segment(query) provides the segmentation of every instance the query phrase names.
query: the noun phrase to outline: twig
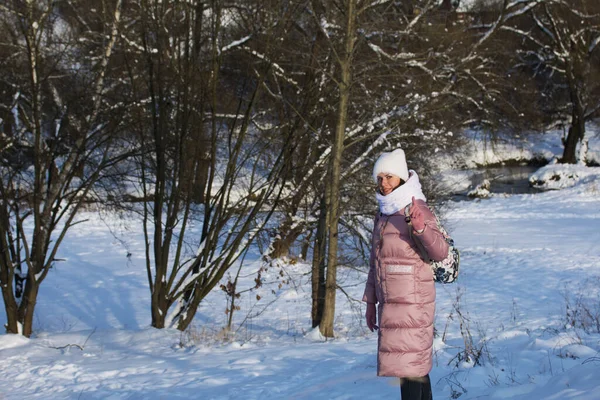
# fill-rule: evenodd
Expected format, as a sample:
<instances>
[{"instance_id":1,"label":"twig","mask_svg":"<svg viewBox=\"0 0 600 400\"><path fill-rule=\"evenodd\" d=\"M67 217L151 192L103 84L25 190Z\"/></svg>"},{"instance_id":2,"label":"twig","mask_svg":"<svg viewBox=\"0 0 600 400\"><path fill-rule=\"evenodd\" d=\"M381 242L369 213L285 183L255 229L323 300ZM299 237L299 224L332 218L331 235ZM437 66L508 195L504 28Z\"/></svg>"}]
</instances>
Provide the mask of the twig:
<instances>
[{"instance_id":1,"label":"twig","mask_svg":"<svg viewBox=\"0 0 600 400\"><path fill-rule=\"evenodd\" d=\"M95 333L96 329L95 327L93 330L88 336L83 344L84 345L74 344L69 344L62 346L57 347L53 346L50 346L50 348L56 349L60 350L69 348L74 347L76 347L83 351L85 346L89 340L91 336Z\"/></svg>"},{"instance_id":2,"label":"twig","mask_svg":"<svg viewBox=\"0 0 600 400\"><path fill-rule=\"evenodd\" d=\"M95 332L97 328L95 327L92 331L88 336L85 341L83 345L84 346L86 345L90 338Z\"/></svg>"},{"instance_id":3,"label":"twig","mask_svg":"<svg viewBox=\"0 0 600 400\"><path fill-rule=\"evenodd\" d=\"M349 301L353 302L362 303L362 300L355 298L350 295L346 292L342 286L338 285L337 284L337 289L341 291L347 298ZM357 286L355 285L349 285L352 286Z\"/></svg>"},{"instance_id":4,"label":"twig","mask_svg":"<svg viewBox=\"0 0 600 400\"><path fill-rule=\"evenodd\" d=\"M600 362L600 357L592 357L587 359L581 364L585 364L591 362Z\"/></svg>"},{"instance_id":5,"label":"twig","mask_svg":"<svg viewBox=\"0 0 600 400\"><path fill-rule=\"evenodd\" d=\"M50 348L57 349L61 350L64 349L72 347L76 347L83 351L83 346L76 344L66 344L68 345L58 347L50 346Z\"/></svg>"}]
</instances>

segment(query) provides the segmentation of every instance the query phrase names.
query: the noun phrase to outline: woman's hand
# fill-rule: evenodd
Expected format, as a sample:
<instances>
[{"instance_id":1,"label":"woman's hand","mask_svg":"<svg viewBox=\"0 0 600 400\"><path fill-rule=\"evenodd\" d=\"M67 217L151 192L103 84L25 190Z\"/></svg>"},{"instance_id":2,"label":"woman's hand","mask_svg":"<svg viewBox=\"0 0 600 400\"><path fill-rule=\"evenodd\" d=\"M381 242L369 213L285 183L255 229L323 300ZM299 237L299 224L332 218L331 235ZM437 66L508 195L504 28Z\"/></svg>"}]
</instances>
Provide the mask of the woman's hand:
<instances>
[{"instance_id":1,"label":"woman's hand","mask_svg":"<svg viewBox=\"0 0 600 400\"><path fill-rule=\"evenodd\" d=\"M414 195L412 198L412 204L410 208L410 215L412 226L415 231L422 232L425 227L425 222L423 213L420 206L416 202Z\"/></svg>"},{"instance_id":2,"label":"woman's hand","mask_svg":"<svg viewBox=\"0 0 600 400\"><path fill-rule=\"evenodd\" d=\"M376 307L374 303L367 303L366 314L366 320L367 326L371 332L378 329L378 327L376 324Z\"/></svg>"}]
</instances>

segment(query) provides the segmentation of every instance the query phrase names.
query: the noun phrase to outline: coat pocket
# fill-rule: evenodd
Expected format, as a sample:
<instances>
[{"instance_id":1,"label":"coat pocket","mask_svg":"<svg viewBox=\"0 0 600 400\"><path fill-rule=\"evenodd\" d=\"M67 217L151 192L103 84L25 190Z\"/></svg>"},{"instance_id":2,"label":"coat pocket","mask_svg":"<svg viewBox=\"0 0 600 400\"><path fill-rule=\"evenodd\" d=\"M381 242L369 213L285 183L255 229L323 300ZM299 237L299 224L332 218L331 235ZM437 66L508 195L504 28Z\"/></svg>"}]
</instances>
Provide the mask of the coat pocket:
<instances>
[{"instance_id":1,"label":"coat pocket","mask_svg":"<svg viewBox=\"0 0 600 400\"><path fill-rule=\"evenodd\" d=\"M416 292L415 269L415 265L395 264L391 263L384 266L385 273L386 303L416 303Z\"/></svg>"}]
</instances>

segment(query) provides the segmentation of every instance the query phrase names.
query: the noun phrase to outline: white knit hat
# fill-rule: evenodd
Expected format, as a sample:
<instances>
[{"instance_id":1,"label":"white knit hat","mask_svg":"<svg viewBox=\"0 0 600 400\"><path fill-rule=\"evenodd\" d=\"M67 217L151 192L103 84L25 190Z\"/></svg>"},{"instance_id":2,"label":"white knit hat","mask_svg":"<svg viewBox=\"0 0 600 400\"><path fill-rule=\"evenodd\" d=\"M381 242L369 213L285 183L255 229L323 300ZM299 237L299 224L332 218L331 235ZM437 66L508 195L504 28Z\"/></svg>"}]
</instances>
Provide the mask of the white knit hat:
<instances>
[{"instance_id":1,"label":"white knit hat","mask_svg":"<svg viewBox=\"0 0 600 400\"><path fill-rule=\"evenodd\" d=\"M386 152L382 153L375 163L373 171L373 178L377 183L377 176L381 173L389 173L397 176L405 182L409 180L409 174L404 151L401 149L397 149L391 152Z\"/></svg>"}]
</instances>

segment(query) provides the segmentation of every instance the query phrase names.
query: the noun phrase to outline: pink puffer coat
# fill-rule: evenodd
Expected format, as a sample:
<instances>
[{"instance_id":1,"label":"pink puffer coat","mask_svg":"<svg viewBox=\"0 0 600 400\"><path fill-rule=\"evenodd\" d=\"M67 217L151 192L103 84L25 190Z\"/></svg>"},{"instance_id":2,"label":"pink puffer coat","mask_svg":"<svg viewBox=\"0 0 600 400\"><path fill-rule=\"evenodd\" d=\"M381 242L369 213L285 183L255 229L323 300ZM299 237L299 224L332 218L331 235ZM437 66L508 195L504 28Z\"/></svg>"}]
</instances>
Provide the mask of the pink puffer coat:
<instances>
[{"instance_id":1,"label":"pink puffer coat","mask_svg":"<svg viewBox=\"0 0 600 400\"><path fill-rule=\"evenodd\" d=\"M443 260L448 255L448 245L437 226L435 218L423 200L417 200L416 206L421 208L425 221L425 230L420 234L413 232L412 238L409 232L409 226L405 220L404 210L390 216L379 214L376 218L373 230L370 269L363 298L367 303L378 303L378 321L379 329L378 352L378 376L413 377L427 376L432 367L433 326L435 307L435 289L431 267L421 259L413 239L420 240L432 260Z\"/></svg>"}]
</instances>

